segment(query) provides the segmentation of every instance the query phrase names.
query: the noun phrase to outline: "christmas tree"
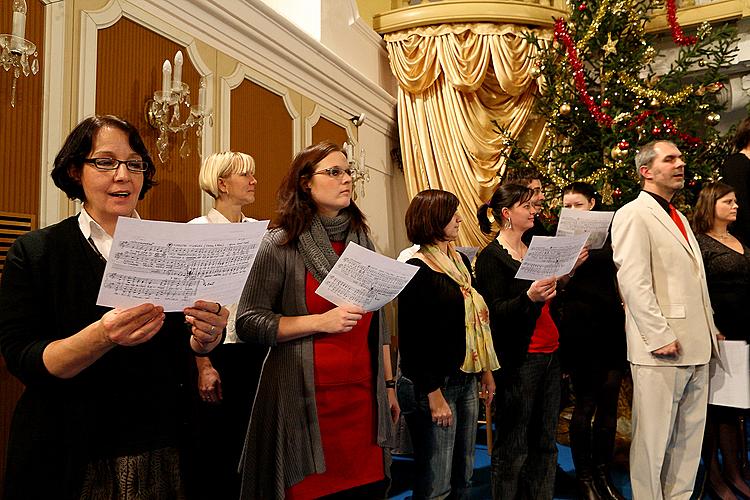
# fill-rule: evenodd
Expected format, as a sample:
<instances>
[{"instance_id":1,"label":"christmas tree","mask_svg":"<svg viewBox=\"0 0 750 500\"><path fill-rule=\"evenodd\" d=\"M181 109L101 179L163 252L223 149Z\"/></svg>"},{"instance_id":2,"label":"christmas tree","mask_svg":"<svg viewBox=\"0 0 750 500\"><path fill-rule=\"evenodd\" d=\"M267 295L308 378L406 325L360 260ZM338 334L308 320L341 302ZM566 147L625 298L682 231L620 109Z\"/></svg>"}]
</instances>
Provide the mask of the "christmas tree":
<instances>
[{"instance_id":1,"label":"christmas tree","mask_svg":"<svg viewBox=\"0 0 750 500\"><path fill-rule=\"evenodd\" d=\"M540 92L535 112L547 120L545 145L541 153L531 157L518 141L512 139L496 124L498 133L506 134L507 171L534 168L556 193L551 208L559 201L559 189L574 181L588 182L596 187L604 205L616 208L636 197L640 188L634 165L636 146L658 139L671 140L682 151L687 163L686 186L677 202L684 207L693 201L703 182L716 179L718 168L731 150L729 133L722 135L715 129L723 107L718 97L725 81L722 72L729 66L737 48L736 30L730 25L714 27L704 22L691 37L685 34L677 21L674 0L663 2L648 0L583 0L579 3L569 3L570 14L567 20L556 19L553 44L545 43L530 33L527 38L540 50L531 73L538 78ZM654 9L665 8L675 47L668 68L657 74L657 63L668 60L657 49L660 36L647 33L646 28Z\"/></svg>"}]
</instances>

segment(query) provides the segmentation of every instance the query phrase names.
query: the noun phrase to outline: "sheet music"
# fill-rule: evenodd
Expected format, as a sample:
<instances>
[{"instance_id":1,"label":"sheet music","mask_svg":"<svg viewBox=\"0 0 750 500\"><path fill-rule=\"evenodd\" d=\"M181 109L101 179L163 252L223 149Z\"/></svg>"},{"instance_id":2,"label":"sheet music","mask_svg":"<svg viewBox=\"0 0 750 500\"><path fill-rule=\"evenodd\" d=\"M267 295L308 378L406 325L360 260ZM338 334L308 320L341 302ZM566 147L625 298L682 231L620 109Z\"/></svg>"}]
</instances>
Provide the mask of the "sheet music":
<instances>
[{"instance_id":1,"label":"sheet music","mask_svg":"<svg viewBox=\"0 0 750 500\"><path fill-rule=\"evenodd\" d=\"M372 251L354 243L350 242L336 263L316 291L318 295L339 306L346 304L358 305L367 311L374 311L382 307L395 298L418 271L418 267L400 262Z\"/></svg>"},{"instance_id":2,"label":"sheet music","mask_svg":"<svg viewBox=\"0 0 750 500\"><path fill-rule=\"evenodd\" d=\"M568 274L572 270L575 263L588 238L588 233L569 236L533 236L530 244L515 278L529 280L536 280Z\"/></svg>"},{"instance_id":3,"label":"sheet music","mask_svg":"<svg viewBox=\"0 0 750 500\"><path fill-rule=\"evenodd\" d=\"M125 308L145 303L151 303L163 306L165 311L181 311L199 299L228 304L238 301L269 221L249 222L238 224L189 224L142 220L120 217L118 222L96 305Z\"/></svg>"},{"instance_id":4,"label":"sheet music","mask_svg":"<svg viewBox=\"0 0 750 500\"><path fill-rule=\"evenodd\" d=\"M750 408L750 349L745 341L719 341L720 349L721 366L715 359L711 360L709 367L710 372L709 399L709 404L741 408Z\"/></svg>"},{"instance_id":5,"label":"sheet music","mask_svg":"<svg viewBox=\"0 0 750 500\"><path fill-rule=\"evenodd\" d=\"M589 248L594 249L601 249L604 245L606 241L614 214L612 211L588 211L563 208L560 214L556 235L559 236L567 236L586 233L589 234L588 243Z\"/></svg>"},{"instance_id":6,"label":"sheet music","mask_svg":"<svg viewBox=\"0 0 750 500\"><path fill-rule=\"evenodd\" d=\"M473 263L476 256L479 250L479 247L471 246L463 246L461 247L456 247L456 250L466 255L469 260L469 262Z\"/></svg>"}]
</instances>

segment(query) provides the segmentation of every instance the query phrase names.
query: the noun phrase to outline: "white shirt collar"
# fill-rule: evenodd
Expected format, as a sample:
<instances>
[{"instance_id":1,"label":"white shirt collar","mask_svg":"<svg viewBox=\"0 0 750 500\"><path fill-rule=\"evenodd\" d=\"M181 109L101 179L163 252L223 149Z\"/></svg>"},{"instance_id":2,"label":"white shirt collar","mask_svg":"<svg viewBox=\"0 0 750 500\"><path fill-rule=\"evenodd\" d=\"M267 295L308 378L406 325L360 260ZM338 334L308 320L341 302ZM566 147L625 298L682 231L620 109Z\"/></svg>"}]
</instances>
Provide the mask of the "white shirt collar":
<instances>
[{"instance_id":1,"label":"white shirt collar","mask_svg":"<svg viewBox=\"0 0 750 500\"><path fill-rule=\"evenodd\" d=\"M79 227L85 239L93 243L96 248L106 260L107 259L113 242L113 237L108 234L88 213L83 206L78 218ZM141 219L138 213L134 210L132 217L137 219Z\"/></svg>"},{"instance_id":2,"label":"white shirt collar","mask_svg":"<svg viewBox=\"0 0 750 500\"><path fill-rule=\"evenodd\" d=\"M213 208L206 214L206 219L211 223L231 223L223 214L214 208ZM242 214L241 222L254 222L256 219L249 218Z\"/></svg>"}]
</instances>

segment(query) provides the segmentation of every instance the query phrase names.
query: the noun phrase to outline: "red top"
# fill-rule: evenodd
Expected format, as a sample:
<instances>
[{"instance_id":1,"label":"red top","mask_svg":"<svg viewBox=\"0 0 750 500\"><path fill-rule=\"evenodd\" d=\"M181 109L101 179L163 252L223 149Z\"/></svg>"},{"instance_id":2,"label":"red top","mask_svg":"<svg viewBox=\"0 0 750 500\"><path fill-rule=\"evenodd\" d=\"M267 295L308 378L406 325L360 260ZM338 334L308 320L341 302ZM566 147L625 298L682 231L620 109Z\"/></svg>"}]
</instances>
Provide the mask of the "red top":
<instances>
[{"instance_id":1,"label":"red top","mask_svg":"<svg viewBox=\"0 0 750 500\"><path fill-rule=\"evenodd\" d=\"M551 353L556 351L559 346L559 333L557 328L551 317L549 310L549 302L545 302L533 332L528 350L529 353Z\"/></svg>"},{"instance_id":2,"label":"red top","mask_svg":"<svg viewBox=\"0 0 750 500\"><path fill-rule=\"evenodd\" d=\"M367 313L350 332L338 334L315 334L314 342L315 397L326 469L326 473L310 475L286 491L286 498L294 500L316 498L384 479L383 456L382 450L377 444L377 415L368 336L372 313ZM305 280L307 309L310 314L323 314L336 306L314 293L320 283L307 271ZM332 242L333 249L340 255L343 251L345 242Z\"/></svg>"}]
</instances>

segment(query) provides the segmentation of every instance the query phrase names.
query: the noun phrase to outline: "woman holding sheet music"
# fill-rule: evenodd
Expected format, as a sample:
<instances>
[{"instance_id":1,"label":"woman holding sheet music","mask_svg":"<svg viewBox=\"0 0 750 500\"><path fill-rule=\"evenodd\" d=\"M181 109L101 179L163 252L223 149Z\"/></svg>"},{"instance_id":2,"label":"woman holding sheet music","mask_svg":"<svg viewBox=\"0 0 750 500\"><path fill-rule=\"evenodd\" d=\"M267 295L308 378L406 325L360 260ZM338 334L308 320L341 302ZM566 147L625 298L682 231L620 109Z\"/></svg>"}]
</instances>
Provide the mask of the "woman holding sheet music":
<instances>
[{"instance_id":1,"label":"woman holding sheet music","mask_svg":"<svg viewBox=\"0 0 750 500\"><path fill-rule=\"evenodd\" d=\"M390 459L386 449L390 444L398 411L390 364L389 336L381 310L370 314L355 306L336 306L314 293L350 241L373 250L364 215L352 200L352 173L343 149L329 142L322 142L297 153L278 193L279 205L275 227L265 236L240 301L235 329L242 340L272 347L264 365L252 413L241 465L242 487L241 498L314 498L346 491L353 498L383 498Z\"/></svg>"},{"instance_id":2,"label":"woman holding sheet music","mask_svg":"<svg viewBox=\"0 0 750 500\"><path fill-rule=\"evenodd\" d=\"M612 257L611 245L608 240L602 249L589 249L587 261L579 266L564 289L560 290L556 301L559 313L560 351L563 373L570 374L575 400L575 404L569 428L571 450L581 498L589 500L623 498L611 482L607 469L613 458L617 420L617 406L621 382L626 364L625 317L617 288L616 271ZM563 207L572 209L589 211L596 207L596 192L590 184L575 182L563 188Z\"/></svg>"},{"instance_id":3,"label":"woman holding sheet music","mask_svg":"<svg viewBox=\"0 0 750 500\"><path fill-rule=\"evenodd\" d=\"M487 234L492 233L492 224L495 220L501 226L497 236L478 256L475 263L477 287L489 307L492 336L501 366L495 375L497 390L495 419L496 435L492 453L492 480L493 498L510 499L520 497L551 499L553 495L557 453L555 437L560 401L560 364L558 356L558 329L551 316L549 304L556 297L559 282L555 276L531 282L514 278L527 249L520 237L533 226L536 211L531 202L533 192L525 186L507 183L497 189L489 202L479 208L477 214L480 227ZM578 263L586 257L584 249ZM569 277L564 277L559 283L563 284Z\"/></svg>"},{"instance_id":4,"label":"woman holding sheet music","mask_svg":"<svg viewBox=\"0 0 750 500\"><path fill-rule=\"evenodd\" d=\"M700 194L693 217L693 228L700 247L706 272L706 278L716 325L724 339L748 342L748 325L750 318L748 307L750 300L750 249L729 232L727 227L737 219L738 205L734 188L721 182L705 184ZM709 405L704 438L703 458L708 470L707 487L719 498L734 498L736 492L742 497L750 497L750 489L742 478L740 457L742 434L740 430L740 410L729 407ZM723 468L718 459L718 451L721 452Z\"/></svg>"},{"instance_id":5,"label":"woman holding sheet music","mask_svg":"<svg viewBox=\"0 0 750 500\"><path fill-rule=\"evenodd\" d=\"M412 437L415 459L414 499L439 498L463 498L467 495L473 470L478 404L478 384L481 379L482 397L492 400L495 390L492 372L500 367L492 342L487 305L474 287L471 265L467 257L457 252L454 244L461 221L457 211L460 200L453 194L439 189L419 192L412 200L406 213L405 220L409 240L421 247L408 262L420 269L400 294L398 316L402 376L399 381L398 396Z\"/></svg>"},{"instance_id":6,"label":"woman holding sheet music","mask_svg":"<svg viewBox=\"0 0 750 500\"><path fill-rule=\"evenodd\" d=\"M74 128L56 157L51 175L56 185L69 196L83 201L81 213L46 228L19 236L9 251L0 285L0 348L10 371L27 386L17 405L11 426L5 486L5 499L56 498L141 498L164 499L184 498L185 490L180 460L185 428L191 354L207 354L221 341L229 312L214 302L199 301L181 313L164 314L163 308L149 303L126 309L111 309L95 305L118 217L137 217L136 204L154 184L155 167L135 127L115 116L92 116Z\"/></svg>"}]
</instances>

